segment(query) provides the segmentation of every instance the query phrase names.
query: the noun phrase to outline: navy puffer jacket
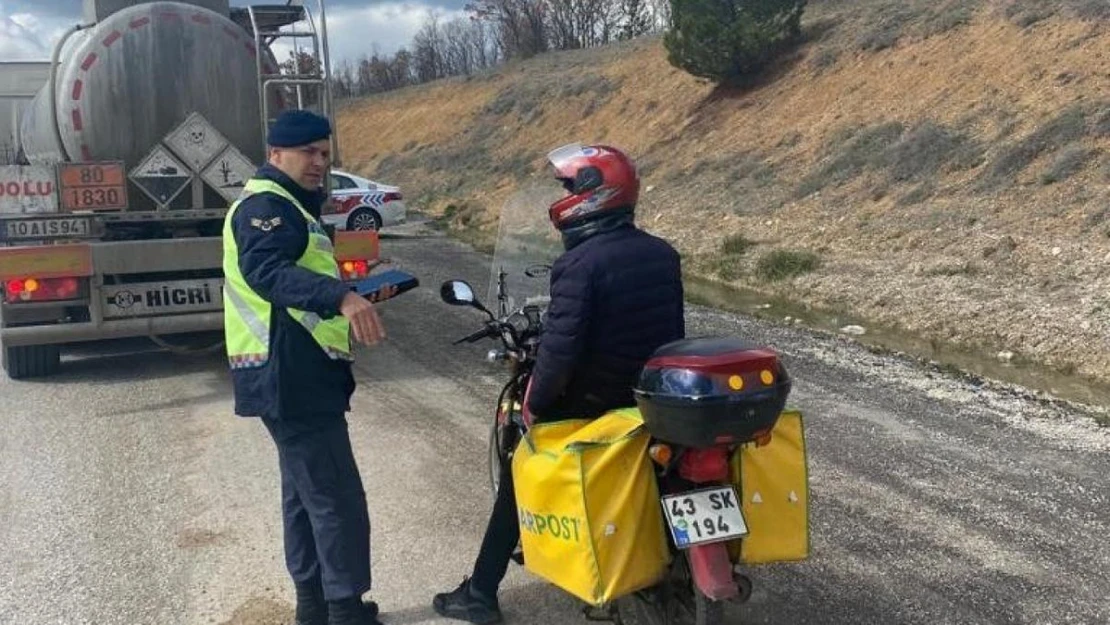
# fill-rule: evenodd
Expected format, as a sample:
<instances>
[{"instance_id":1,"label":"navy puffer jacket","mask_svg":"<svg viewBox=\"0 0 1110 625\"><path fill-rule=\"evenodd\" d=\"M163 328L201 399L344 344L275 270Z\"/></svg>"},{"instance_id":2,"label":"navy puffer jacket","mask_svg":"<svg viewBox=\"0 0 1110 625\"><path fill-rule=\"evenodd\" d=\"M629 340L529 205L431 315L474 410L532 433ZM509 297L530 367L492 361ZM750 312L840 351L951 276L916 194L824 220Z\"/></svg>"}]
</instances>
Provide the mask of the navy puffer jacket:
<instances>
[{"instance_id":1,"label":"navy puffer jacket","mask_svg":"<svg viewBox=\"0 0 1110 625\"><path fill-rule=\"evenodd\" d=\"M632 389L644 363L655 349L666 343L684 338L685 330L680 256L670 244L629 224L590 237L568 249L554 264L551 275L551 301L542 335L529 398L529 410L541 421L575 418L594 418L613 408L635 405Z\"/></svg>"}]
</instances>

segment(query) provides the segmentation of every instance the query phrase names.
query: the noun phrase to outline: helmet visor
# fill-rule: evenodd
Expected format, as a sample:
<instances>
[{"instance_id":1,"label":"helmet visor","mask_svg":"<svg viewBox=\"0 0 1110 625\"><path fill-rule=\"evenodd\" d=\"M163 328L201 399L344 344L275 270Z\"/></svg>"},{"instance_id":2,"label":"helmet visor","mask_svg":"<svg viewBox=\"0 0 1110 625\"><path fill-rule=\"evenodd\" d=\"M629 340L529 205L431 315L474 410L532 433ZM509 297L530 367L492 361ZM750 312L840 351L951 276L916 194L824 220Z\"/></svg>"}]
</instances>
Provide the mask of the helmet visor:
<instances>
[{"instance_id":1,"label":"helmet visor","mask_svg":"<svg viewBox=\"0 0 1110 625\"><path fill-rule=\"evenodd\" d=\"M573 161L587 155L585 149L581 143L573 143L562 146L548 153L547 158L554 169L558 178L574 178L574 172L569 168Z\"/></svg>"}]
</instances>

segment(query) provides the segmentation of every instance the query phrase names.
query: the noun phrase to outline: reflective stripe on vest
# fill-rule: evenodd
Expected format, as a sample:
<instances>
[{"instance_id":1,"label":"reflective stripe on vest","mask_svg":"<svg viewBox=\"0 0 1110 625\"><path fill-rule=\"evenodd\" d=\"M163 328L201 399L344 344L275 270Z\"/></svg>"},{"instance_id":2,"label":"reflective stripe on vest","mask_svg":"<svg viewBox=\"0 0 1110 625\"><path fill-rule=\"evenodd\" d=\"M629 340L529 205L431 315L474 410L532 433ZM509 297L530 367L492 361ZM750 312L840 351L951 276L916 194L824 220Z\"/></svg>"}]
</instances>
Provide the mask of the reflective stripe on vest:
<instances>
[{"instance_id":1,"label":"reflective stripe on vest","mask_svg":"<svg viewBox=\"0 0 1110 625\"><path fill-rule=\"evenodd\" d=\"M340 271L334 256L333 245L320 225L291 194L275 182L252 178L246 183L243 192L226 214L223 231L224 309L225 335L229 364L234 369L258 367L267 363L269 359L272 305L247 285L239 267L239 251L231 226L234 213L244 199L258 193L272 193L292 203L306 219L309 232L308 244L296 264L310 271L340 279ZM287 307L288 313L310 333L314 340L329 357L336 360L352 360L350 341L350 323L345 317L339 316L324 321L318 314Z\"/></svg>"}]
</instances>

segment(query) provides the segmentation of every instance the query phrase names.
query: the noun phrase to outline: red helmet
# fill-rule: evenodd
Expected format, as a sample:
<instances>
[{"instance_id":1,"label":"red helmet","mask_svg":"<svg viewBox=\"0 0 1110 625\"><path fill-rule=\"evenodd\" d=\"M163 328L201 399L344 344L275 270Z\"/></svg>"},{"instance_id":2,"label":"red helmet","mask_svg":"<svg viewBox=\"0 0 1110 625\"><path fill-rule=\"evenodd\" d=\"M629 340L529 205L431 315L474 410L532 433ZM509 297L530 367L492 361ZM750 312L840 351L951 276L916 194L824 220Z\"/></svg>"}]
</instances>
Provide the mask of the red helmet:
<instances>
[{"instance_id":1,"label":"red helmet","mask_svg":"<svg viewBox=\"0 0 1110 625\"><path fill-rule=\"evenodd\" d=\"M561 230L582 221L606 214L617 209L634 209L638 199L640 182L635 165L623 152L610 146L598 145L584 146L576 143L561 147L548 154L548 160L554 169L556 179L560 180L570 195L552 204L549 209L549 218L556 228Z\"/></svg>"}]
</instances>

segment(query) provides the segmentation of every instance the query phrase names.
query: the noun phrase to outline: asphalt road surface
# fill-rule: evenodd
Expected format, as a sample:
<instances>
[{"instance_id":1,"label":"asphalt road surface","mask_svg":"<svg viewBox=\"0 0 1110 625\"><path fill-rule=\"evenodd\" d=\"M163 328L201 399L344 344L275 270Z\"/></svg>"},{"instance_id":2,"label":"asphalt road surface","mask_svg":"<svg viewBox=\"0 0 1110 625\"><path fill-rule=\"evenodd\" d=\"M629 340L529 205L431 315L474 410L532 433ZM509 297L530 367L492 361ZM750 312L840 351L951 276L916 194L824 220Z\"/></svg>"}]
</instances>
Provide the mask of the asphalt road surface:
<instances>
[{"instance_id":1,"label":"asphalt road surface","mask_svg":"<svg viewBox=\"0 0 1110 625\"><path fill-rule=\"evenodd\" d=\"M924 366L866 351L845 340L692 306L687 333L743 334L779 349L796 380L792 401L806 416L811 476L812 559L802 563L763 566L751 571L756 590L750 603L729 610L735 623L1037 623L1109 623L1110 610L1110 428L1098 428L1086 411L995 385L955 379ZM39 382L0 381L0 624L9 625L85 624L94 625L274 625L291 621L293 596L283 565L277 463L274 447L258 422L234 417L228 375L220 354L185 356L121 345L85 349L66 362L62 375ZM485 292L488 259L452 241L430 235L384 240L384 254L422 279L422 287L382 306L389 341L360 353L350 429L372 512L374 591L388 624L438 623L429 603L433 593L452 588L469 572L491 501L486 482L486 433L502 370L483 361L489 345L451 346L451 341L479 327L478 312L444 305L437 286L448 277L466 278ZM513 566L501 600L509 624L583 623L578 603Z\"/></svg>"}]
</instances>

